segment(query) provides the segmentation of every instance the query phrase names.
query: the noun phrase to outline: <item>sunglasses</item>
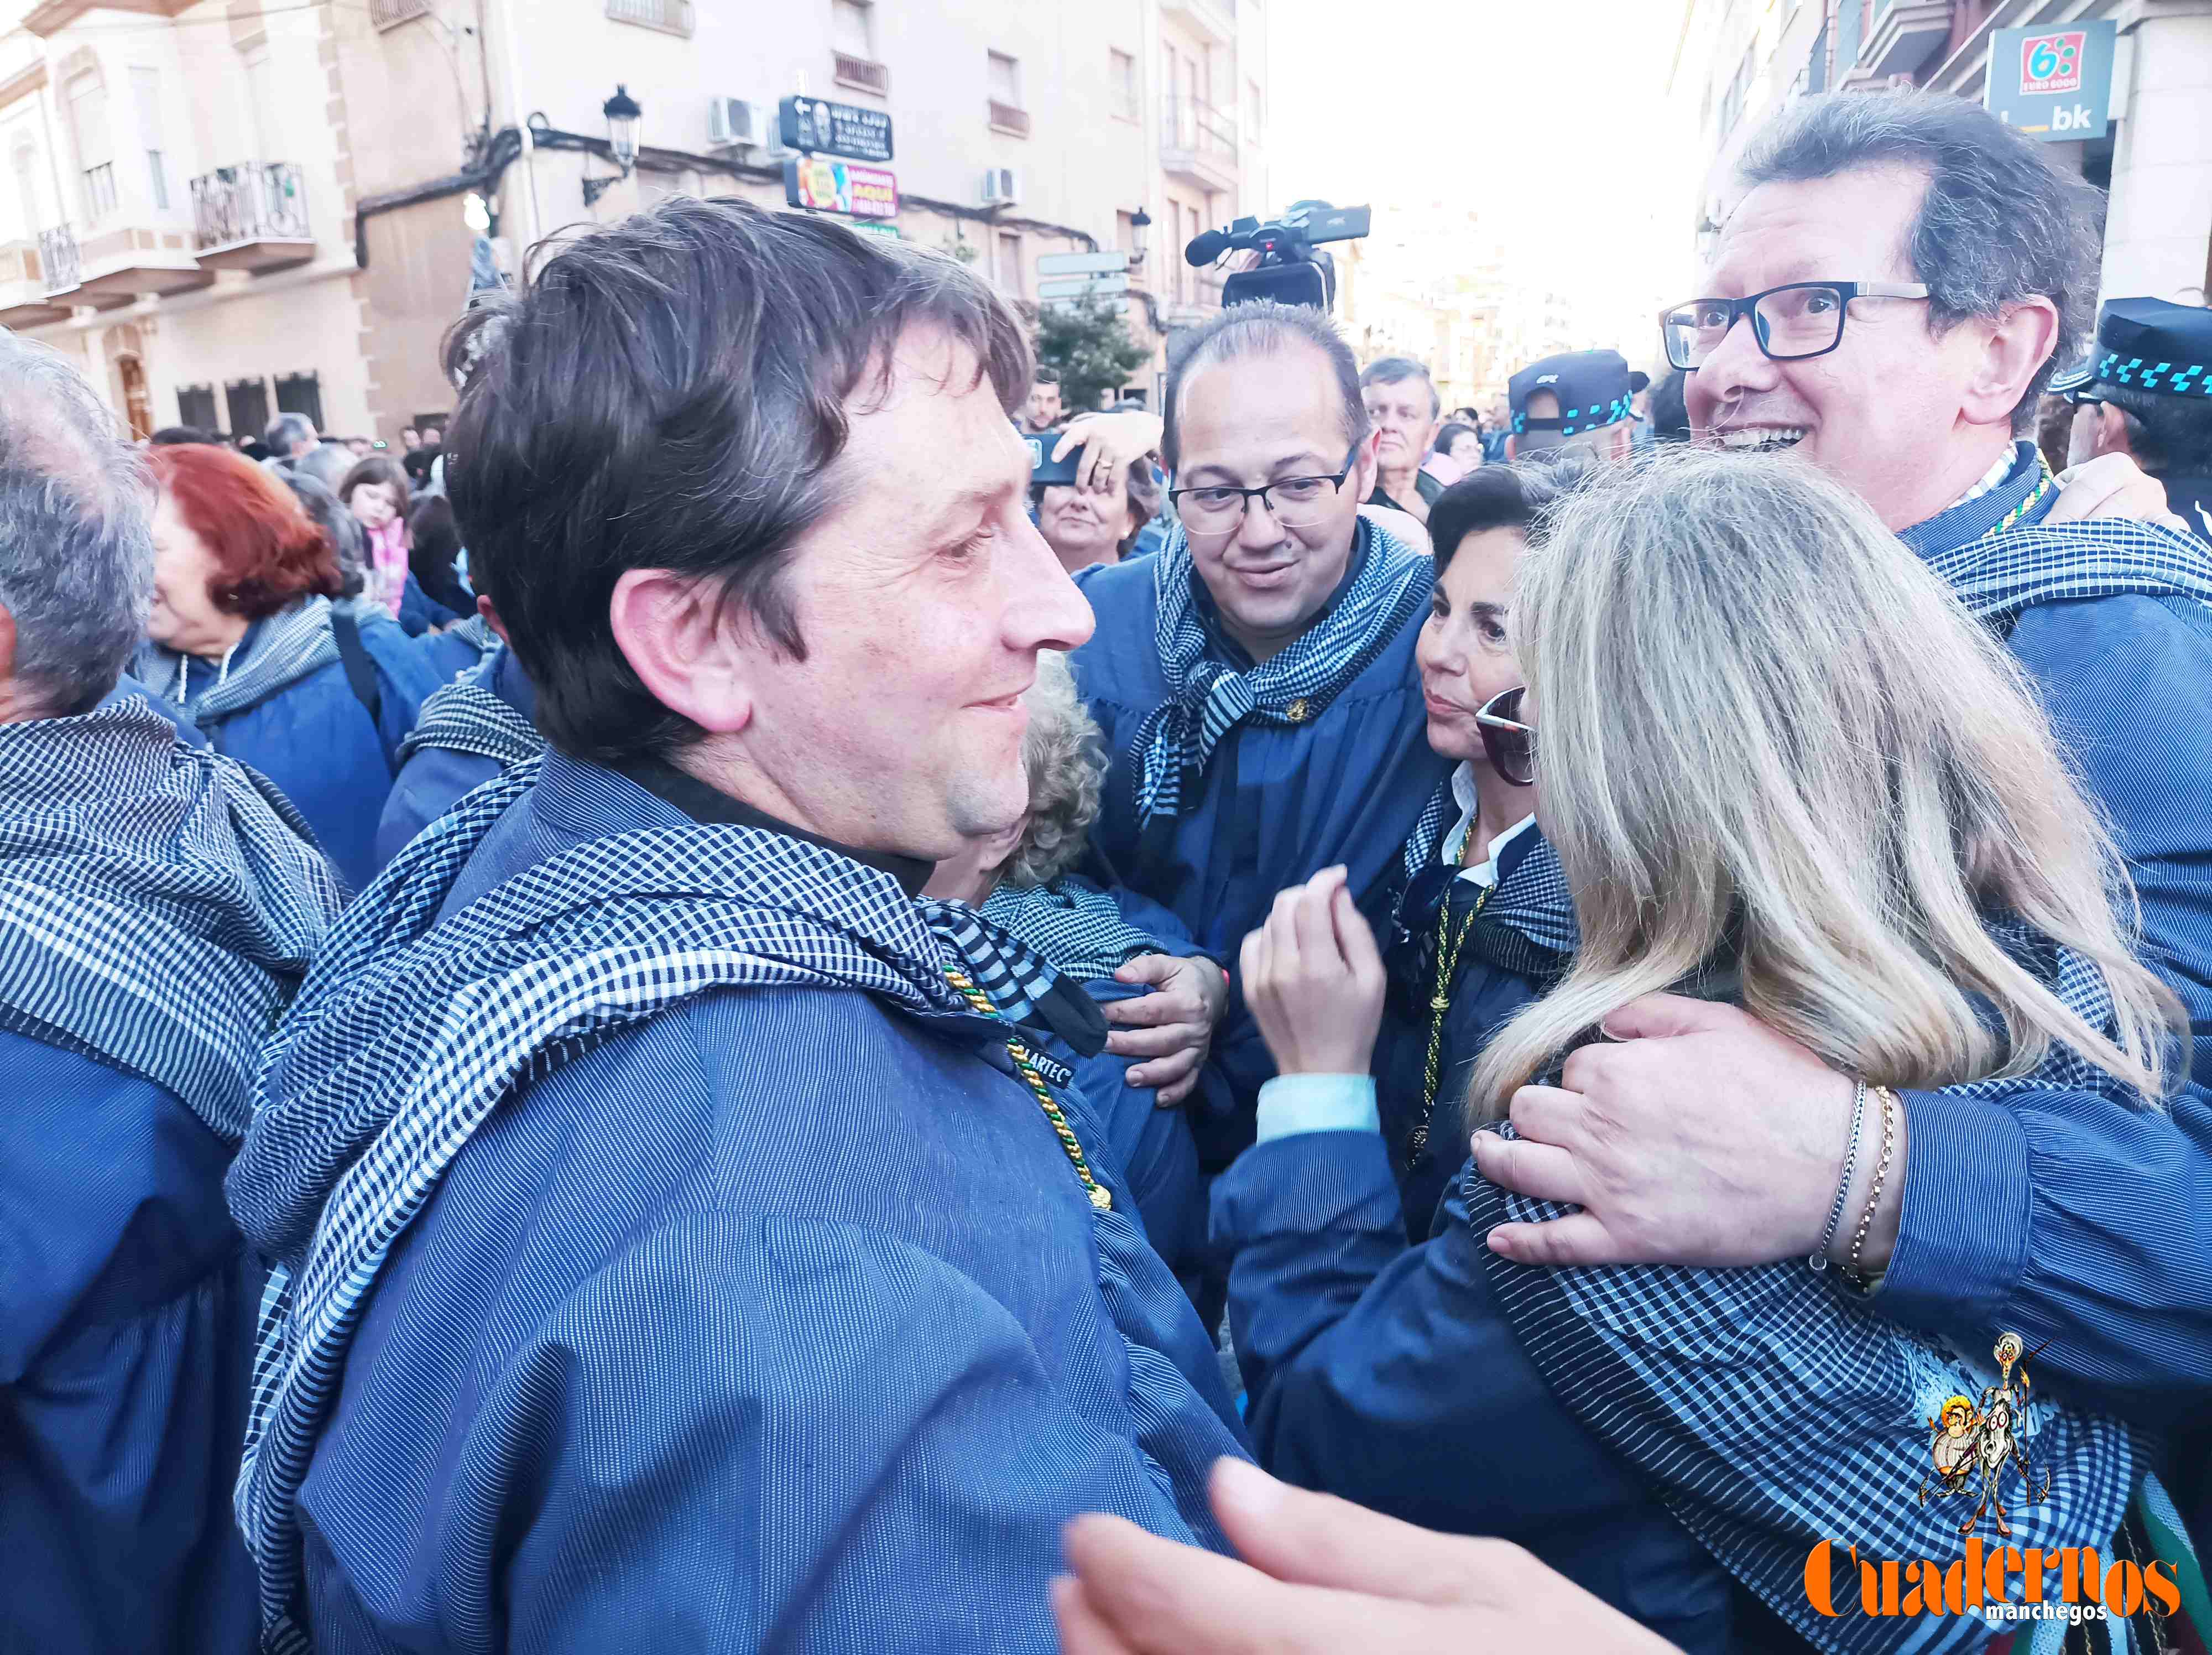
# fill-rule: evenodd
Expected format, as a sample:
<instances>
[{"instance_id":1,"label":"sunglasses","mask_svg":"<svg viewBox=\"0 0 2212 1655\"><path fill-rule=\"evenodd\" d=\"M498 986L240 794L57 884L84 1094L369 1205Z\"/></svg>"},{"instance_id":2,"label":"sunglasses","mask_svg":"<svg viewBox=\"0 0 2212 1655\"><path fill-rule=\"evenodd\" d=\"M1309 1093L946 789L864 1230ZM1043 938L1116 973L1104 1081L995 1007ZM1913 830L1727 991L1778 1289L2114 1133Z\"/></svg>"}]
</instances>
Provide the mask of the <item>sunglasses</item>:
<instances>
[{"instance_id":1,"label":"sunglasses","mask_svg":"<svg viewBox=\"0 0 2212 1655\"><path fill-rule=\"evenodd\" d=\"M1525 686L1507 690L1486 703L1475 715L1479 733L1492 767L1510 785L1527 787L1534 784L1534 728L1519 721L1525 690Z\"/></svg>"}]
</instances>

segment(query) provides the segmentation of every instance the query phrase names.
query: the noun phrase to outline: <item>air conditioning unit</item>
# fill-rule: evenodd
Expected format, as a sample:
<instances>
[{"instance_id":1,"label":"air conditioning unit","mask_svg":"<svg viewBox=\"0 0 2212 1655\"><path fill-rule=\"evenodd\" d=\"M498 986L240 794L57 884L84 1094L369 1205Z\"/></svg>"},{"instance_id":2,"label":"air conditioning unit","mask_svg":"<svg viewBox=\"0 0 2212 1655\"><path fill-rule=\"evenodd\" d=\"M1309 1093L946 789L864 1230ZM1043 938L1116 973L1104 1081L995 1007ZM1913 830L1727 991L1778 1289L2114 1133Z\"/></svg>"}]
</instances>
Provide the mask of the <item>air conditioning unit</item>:
<instances>
[{"instance_id":1,"label":"air conditioning unit","mask_svg":"<svg viewBox=\"0 0 2212 1655\"><path fill-rule=\"evenodd\" d=\"M986 207L1000 207L1016 205L1020 198L1018 174L1016 169L1010 167L994 167L985 170L981 188L981 204Z\"/></svg>"},{"instance_id":2,"label":"air conditioning unit","mask_svg":"<svg viewBox=\"0 0 2212 1655\"><path fill-rule=\"evenodd\" d=\"M709 100L709 147L715 148L764 147L772 143L775 111L766 105L731 96L715 95Z\"/></svg>"}]
</instances>

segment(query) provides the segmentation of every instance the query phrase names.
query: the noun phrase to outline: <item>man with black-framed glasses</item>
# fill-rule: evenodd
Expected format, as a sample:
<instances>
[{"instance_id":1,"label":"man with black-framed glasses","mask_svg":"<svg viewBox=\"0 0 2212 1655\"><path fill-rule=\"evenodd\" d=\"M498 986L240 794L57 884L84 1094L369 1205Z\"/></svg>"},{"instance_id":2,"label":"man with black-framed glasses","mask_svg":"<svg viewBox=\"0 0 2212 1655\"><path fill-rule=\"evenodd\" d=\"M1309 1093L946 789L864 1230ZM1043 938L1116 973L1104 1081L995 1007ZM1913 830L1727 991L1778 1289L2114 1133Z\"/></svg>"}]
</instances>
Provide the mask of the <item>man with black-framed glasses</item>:
<instances>
[{"instance_id":1,"label":"man with black-framed glasses","mask_svg":"<svg viewBox=\"0 0 2212 1655\"><path fill-rule=\"evenodd\" d=\"M2055 1392L2166 1429L2203 1407L2212 1352L2212 555L2174 526L2097 518L2059 493L2029 435L2055 364L2078 356L2095 284L2094 192L1977 105L1922 94L1855 94L1804 99L1753 141L1703 294L1660 318L1697 435L1727 449L1796 455L1857 492L2006 643L2043 698L2088 785L2114 821L2140 905L2142 952L2190 1008L2196 1080L2166 1110L2124 1110L2055 1085L2008 1109L1963 1092L1905 1091L1894 1143L1854 1142L1851 1083L1805 1047L1736 1011L1650 995L1605 1019L1614 1043L1584 1056L1575 1090L1516 1101L1516 1140L1478 1139L1478 1171L1496 1183L1580 1209L1547 1224L1500 1226L1488 1245L1512 1263L1749 1265L1818 1253L1829 1211L1856 1213L1876 1283L1863 1301L1872 1313L1964 1339L1994 1326L2028 1330ZM1900 812L1905 800L1836 800L1837 810ZM1893 1171L1869 1188L1876 1149ZM2203 1460L2166 1467L2194 1481Z\"/></svg>"},{"instance_id":2,"label":"man with black-framed glasses","mask_svg":"<svg viewBox=\"0 0 2212 1655\"><path fill-rule=\"evenodd\" d=\"M1164 456L1174 474L1169 497L1176 529L1160 554L1139 563L1088 569L1077 577L1097 617L1094 640L1073 656L1080 689L1105 734L1112 759L1103 811L1091 835L1099 874L1173 909L1206 951L1231 959L1280 891L1340 861L1357 897L1378 899L1407 836L1449 767L1428 750L1413 654L1433 581L1429 558L1360 510L1376 484L1376 447L1354 358L1326 317L1316 311L1262 303L1230 307L1180 344L1169 372ZM1251 1139L1257 1090L1274 1070L1239 995L1212 1048L1234 1098L1224 1112L1193 1114L1203 1164L1218 1171ZM1110 1049L1144 1056L1159 1031L1119 1029Z\"/></svg>"}]
</instances>

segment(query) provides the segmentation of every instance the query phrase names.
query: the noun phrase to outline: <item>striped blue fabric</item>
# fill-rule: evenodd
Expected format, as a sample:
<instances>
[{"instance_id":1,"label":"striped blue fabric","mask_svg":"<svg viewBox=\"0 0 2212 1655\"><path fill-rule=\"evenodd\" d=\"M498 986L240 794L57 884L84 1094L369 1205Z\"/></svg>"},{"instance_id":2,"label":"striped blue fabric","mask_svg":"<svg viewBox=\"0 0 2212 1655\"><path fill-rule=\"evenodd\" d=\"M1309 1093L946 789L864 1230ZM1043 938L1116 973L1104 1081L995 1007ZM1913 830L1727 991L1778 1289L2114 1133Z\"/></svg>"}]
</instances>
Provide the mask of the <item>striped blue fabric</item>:
<instances>
[{"instance_id":1,"label":"striped blue fabric","mask_svg":"<svg viewBox=\"0 0 2212 1655\"><path fill-rule=\"evenodd\" d=\"M1120 966L1140 954L1188 952L1193 946L1186 937L1171 944L1127 922L1110 894L1079 878L1069 876L1044 885L1018 886L1005 881L994 888L981 907L982 916L1035 949L1059 974L1083 983L1111 977Z\"/></svg>"},{"instance_id":2,"label":"striped blue fabric","mask_svg":"<svg viewBox=\"0 0 2212 1655\"><path fill-rule=\"evenodd\" d=\"M543 758L512 767L422 832L349 909L264 1056L256 1125L228 1181L233 1211L274 1264L260 1320L236 1511L261 1574L265 1648L303 1650L296 1500L362 1307L392 1247L493 1108L512 1091L631 1025L714 988L810 985L861 989L918 1016L972 1016L944 976L947 964L963 965L1007 1019L1018 1021L1053 982L1043 959L961 905L911 903L892 876L784 835L729 825L653 828L575 847L438 922L447 892L487 832L538 779Z\"/></svg>"},{"instance_id":3,"label":"striped blue fabric","mask_svg":"<svg viewBox=\"0 0 2212 1655\"><path fill-rule=\"evenodd\" d=\"M490 759L504 767L520 764L544 751L545 742L532 723L495 692L467 675L441 688L424 701L419 717L398 751L400 764L424 747L442 748Z\"/></svg>"},{"instance_id":4,"label":"striped blue fabric","mask_svg":"<svg viewBox=\"0 0 2212 1655\"><path fill-rule=\"evenodd\" d=\"M1186 531L1179 525L1154 563L1155 642L1170 697L1146 719L1128 745L1140 765L1137 806L1143 824L1174 820L1226 733L1248 720L1291 727L1312 721L1390 644L1408 617L1427 600L1433 572L1428 558L1363 517L1357 522L1351 585L1309 630L1264 664L1241 670L1214 658Z\"/></svg>"},{"instance_id":5,"label":"striped blue fabric","mask_svg":"<svg viewBox=\"0 0 2212 1655\"><path fill-rule=\"evenodd\" d=\"M263 777L234 760L179 744L172 724L139 696L112 698L81 716L0 725L0 1025L102 1062L175 1092L225 1141L237 1142L246 1129L255 1051L304 975L341 903L336 879L294 809Z\"/></svg>"},{"instance_id":6,"label":"striped blue fabric","mask_svg":"<svg viewBox=\"0 0 2212 1655\"><path fill-rule=\"evenodd\" d=\"M1644 1265L1551 1270L1514 1265L1485 1250L1492 1281L1516 1332L1563 1402L1590 1429L1653 1479L1669 1507L1733 1574L1816 1648L1844 1655L1903 1649L1980 1649L1989 1630L1969 1616L1946 1625L1818 1614L1802 1588L1807 1549L1814 1541L1835 1536L1880 1559L1954 1555L1961 1514L1949 1504L1915 1498L1929 1469L1925 1421L1954 1394L1978 1396L1999 1377L1990 1350L1896 1326L1825 1274L1793 1261L1728 1271ZM2008 1500L2012 1546L2103 1546L2119 1525L2149 1455L2121 1421L2039 1396L2026 1445L2031 1464L2051 1474L2047 1500ZM2110 1028L2111 996L2094 967L2007 922L1992 934L2092 1025ZM2135 1106L2122 1086L2067 1048L2056 1047L2033 1074L1947 1089L1997 1101L2051 1087L2097 1092L2122 1109ZM1462 1189L1477 1237L1500 1222L1543 1222L1576 1209L1509 1192L1482 1179L1468 1163Z\"/></svg>"}]
</instances>

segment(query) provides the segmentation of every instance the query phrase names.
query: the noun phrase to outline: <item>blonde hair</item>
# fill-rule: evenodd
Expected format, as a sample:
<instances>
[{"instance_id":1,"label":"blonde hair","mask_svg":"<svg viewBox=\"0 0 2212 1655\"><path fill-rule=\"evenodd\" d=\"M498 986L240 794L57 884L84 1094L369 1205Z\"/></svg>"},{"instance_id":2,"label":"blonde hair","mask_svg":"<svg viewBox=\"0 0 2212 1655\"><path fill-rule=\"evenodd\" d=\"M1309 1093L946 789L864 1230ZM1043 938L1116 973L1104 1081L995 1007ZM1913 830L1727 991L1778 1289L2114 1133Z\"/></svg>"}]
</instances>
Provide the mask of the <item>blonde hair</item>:
<instances>
[{"instance_id":1,"label":"blonde hair","mask_svg":"<svg viewBox=\"0 0 2212 1655\"><path fill-rule=\"evenodd\" d=\"M1029 719L1023 743L1023 757L1030 788L1029 815L1024 834L1006 863L1002 878L1014 886L1047 885L1073 867L1082 856L1088 830L1099 814L1106 758L1102 733L1081 701L1065 654L1047 649L1039 653L1036 680L1024 699Z\"/></svg>"},{"instance_id":2,"label":"blonde hair","mask_svg":"<svg viewBox=\"0 0 2212 1655\"><path fill-rule=\"evenodd\" d=\"M1566 977L1501 1031L1476 1066L1467 1099L1470 1117L1492 1117L1588 1029L1632 999L1677 984L1733 946L1745 1010L1868 1083L1924 1088L2030 1072L2058 1041L2153 1103L2164 1097L2189 1031L2179 1001L2136 959L2135 897L2110 835L2064 764L2028 680L2006 650L1853 494L1790 459L1676 450L1595 478L1538 523L1521 569L1512 622L1536 722L1540 819L1574 893L1582 946ZM2013 916L2098 967L2113 1001L2113 1036L2089 1025L1990 936L1988 917Z\"/></svg>"}]
</instances>

